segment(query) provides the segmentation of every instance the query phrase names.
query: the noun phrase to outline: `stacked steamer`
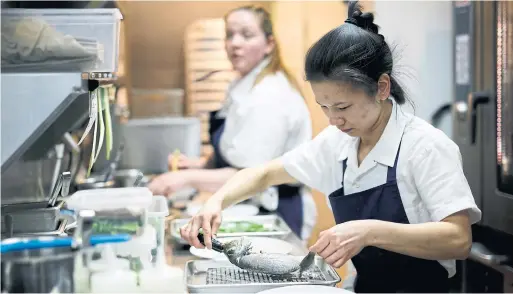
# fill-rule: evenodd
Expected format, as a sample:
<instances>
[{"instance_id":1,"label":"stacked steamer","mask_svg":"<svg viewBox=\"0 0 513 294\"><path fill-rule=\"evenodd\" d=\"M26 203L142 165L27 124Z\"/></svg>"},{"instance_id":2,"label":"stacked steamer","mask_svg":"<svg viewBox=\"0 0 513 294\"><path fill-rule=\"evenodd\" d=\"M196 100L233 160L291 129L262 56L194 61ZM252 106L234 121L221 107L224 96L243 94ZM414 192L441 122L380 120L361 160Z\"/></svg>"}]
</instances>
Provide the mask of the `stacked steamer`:
<instances>
[{"instance_id":1,"label":"stacked steamer","mask_svg":"<svg viewBox=\"0 0 513 294\"><path fill-rule=\"evenodd\" d=\"M225 32L224 20L220 18L198 20L187 27L184 39L186 106L186 111L187 115L199 117L201 121L202 156L210 156L212 149L208 132L209 128L209 112L214 111L219 109L225 99L226 91L229 84L236 76L228 59L224 48Z\"/></svg>"}]
</instances>

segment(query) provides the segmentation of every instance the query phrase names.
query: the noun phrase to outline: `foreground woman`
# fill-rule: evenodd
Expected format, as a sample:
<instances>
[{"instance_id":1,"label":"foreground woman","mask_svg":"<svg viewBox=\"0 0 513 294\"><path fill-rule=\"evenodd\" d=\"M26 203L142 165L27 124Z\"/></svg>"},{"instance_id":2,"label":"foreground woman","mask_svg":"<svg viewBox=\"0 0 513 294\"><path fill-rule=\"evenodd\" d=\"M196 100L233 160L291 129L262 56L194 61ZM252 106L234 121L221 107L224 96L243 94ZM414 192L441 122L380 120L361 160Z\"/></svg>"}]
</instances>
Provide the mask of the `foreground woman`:
<instances>
[{"instance_id":1,"label":"foreground woman","mask_svg":"<svg viewBox=\"0 0 513 294\"><path fill-rule=\"evenodd\" d=\"M393 62L391 50L375 24L371 13L362 13L356 1L349 4L349 17L344 24L323 36L308 52L305 64L306 79L310 81L317 102L329 119L332 126L328 127L313 140L287 153L280 158L261 165L241 170L222 187L181 231L182 237L195 247L202 247L197 238L198 229L203 228L206 246L211 247L210 238L219 228L221 211L228 206L248 198L257 191L269 186L294 183L298 181L321 191L328 196L337 225L321 233L317 242L310 248L335 267L342 267L348 260L352 260L357 272L355 292L449 292L449 278L456 273L455 260L467 258L472 240L470 225L480 220L481 212L477 207L462 169L461 157L458 147L442 132L421 119L405 112L399 107L407 100L393 73Z\"/></svg>"}]
</instances>

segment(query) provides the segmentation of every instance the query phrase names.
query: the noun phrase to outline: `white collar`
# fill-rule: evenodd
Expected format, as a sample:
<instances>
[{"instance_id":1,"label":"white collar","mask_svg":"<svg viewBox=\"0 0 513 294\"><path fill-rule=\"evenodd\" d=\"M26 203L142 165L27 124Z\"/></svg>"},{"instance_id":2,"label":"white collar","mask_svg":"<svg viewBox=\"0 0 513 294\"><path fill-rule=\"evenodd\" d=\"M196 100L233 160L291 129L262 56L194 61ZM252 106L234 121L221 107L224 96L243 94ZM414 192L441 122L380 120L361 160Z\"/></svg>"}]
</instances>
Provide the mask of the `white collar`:
<instances>
[{"instance_id":1,"label":"white collar","mask_svg":"<svg viewBox=\"0 0 513 294\"><path fill-rule=\"evenodd\" d=\"M253 88L255 82L258 75L270 62L270 58L265 58L246 75L232 82L228 89L227 94L222 106L215 116L218 118L226 118L231 104L239 98L244 99L244 97L247 97Z\"/></svg>"},{"instance_id":2,"label":"white collar","mask_svg":"<svg viewBox=\"0 0 513 294\"><path fill-rule=\"evenodd\" d=\"M234 96L239 95L245 95L251 91L253 87L257 77L261 72L270 62L270 58L267 57L259 63L247 74L234 82L234 83L230 90L230 94Z\"/></svg>"},{"instance_id":3,"label":"white collar","mask_svg":"<svg viewBox=\"0 0 513 294\"><path fill-rule=\"evenodd\" d=\"M394 164L397 153L408 118L408 117L397 104L393 98L389 98L393 105L392 112L388 122L379 140L369 153L364 161L370 163L377 162L392 167ZM340 161L347 159L350 153L351 157L349 164L356 165L358 145L360 139L354 136L351 143L346 146L341 152L338 159Z\"/></svg>"}]
</instances>

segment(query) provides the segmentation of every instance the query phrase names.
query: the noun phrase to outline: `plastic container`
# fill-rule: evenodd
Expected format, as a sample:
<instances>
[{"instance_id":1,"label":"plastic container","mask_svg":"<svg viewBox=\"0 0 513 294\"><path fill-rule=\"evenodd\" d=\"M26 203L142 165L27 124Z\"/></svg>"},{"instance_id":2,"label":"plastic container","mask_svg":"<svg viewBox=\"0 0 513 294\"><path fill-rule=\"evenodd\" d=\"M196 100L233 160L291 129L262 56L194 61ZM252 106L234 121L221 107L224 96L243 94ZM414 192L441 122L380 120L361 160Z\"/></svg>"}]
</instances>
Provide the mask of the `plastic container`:
<instances>
[{"instance_id":1,"label":"plastic container","mask_svg":"<svg viewBox=\"0 0 513 294\"><path fill-rule=\"evenodd\" d=\"M156 233L152 226L148 225L145 229L143 235L132 238L129 242L126 242L113 245L115 251L117 256L128 258L138 258L141 265L145 268L150 267L153 258L152 255L152 249L156 247Z\"/></svg>"},{"instance_id":2,"label":"plastic container","mask_svg":"<svg viewBox=\"0 0 513 294\"><path fill-rule=\"evenodd\" d=\"M125 146L118 168L123 169L137 169L146 174L158 174L168 172L168 155L178 149L182 154L192 158L201 156L201 123L199 119L195 117L170 117L164 118L160 118L132 119L122 126L120 137L124 138Z\"/></svg>"},{"instance_id":3,"label":"plastic container","mask_svg":"<svg viewBox=\"0 0 513 294\"><path fill-rule=\"evenodd\" d=\"M149 209L152 203L153 197L152 193L147 187L128 187L124 188L120 188L98 189L78 191L71 196L66 202L68 209L76 211L87 209L95 210L96 212L108 209L129 207Z\"/></svg>"},{"instance_id":4,"label":"plastic container","mask_svg":"<svg viewBox=\"0 0 513 294\"><path fill-rule=\"evenodd\" d=\"M165 256L164 252L165 236L165 220L169 213L167 198L163 196L153 196L152 203L148 211L147 218L148 216L148 224L154 228L156 232L156 247L152 250L153 262L163 257L160 256Z\"/></svg>"},{"instance_id":5,"label":"plastic container","mask_svg":"<svg viewBox=\"0 0 513 294\"><path fill-rule=\"evenodd\" d=\"M97 47L99 62L87 71L104 72L116 72L118 65L120 30L120 23L122 16L119 9L2 9L2 22L7 20L25 18L25 17L42 19L57 31L73 37L82 44L87 44L87 46Z\"/></svg>"},{"instance_id":6,"label":"plastic container","mask_svg":"<svg viewBox=\"0 0 513 294\"><path fill-rule=\"evenodd\" d=\"M148 188L142 187L131 187L127 188L113 188L76 191L66 203L67 208L76 212L81 210L90 209L96 212L95 222L93 228L93 233L104 234L126 233L135 236L139 236L143 234L147 223L147 212L152 202L152 193Z\"/></svg>"}]
</instances>

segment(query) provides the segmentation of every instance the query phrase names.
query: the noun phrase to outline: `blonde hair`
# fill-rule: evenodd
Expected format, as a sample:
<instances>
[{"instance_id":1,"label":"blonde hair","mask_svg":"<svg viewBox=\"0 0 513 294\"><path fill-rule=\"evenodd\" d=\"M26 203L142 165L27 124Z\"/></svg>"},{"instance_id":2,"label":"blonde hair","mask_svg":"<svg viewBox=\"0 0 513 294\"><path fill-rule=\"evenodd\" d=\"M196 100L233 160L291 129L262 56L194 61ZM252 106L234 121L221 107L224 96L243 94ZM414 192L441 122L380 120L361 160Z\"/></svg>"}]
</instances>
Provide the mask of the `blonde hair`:
<instances>
[{"instance_id":1,"label":"blonde hair","mask_svg":"<svg viewBox=\"0 0 513 294\"><path fill-rule=\"evenodd\" d=\"M302 90L297 81L291 73L286 67L283 62L281 57L279 47L276 38L274 40L275 44L274 48L269 57L270 59L269 63L266 66L257 76L254 85L256 85L264 79L268 75L277 73L278 71L282 71L291 86L299 92L303 96ZM255 14L260 20L260 26L266 37L267 38L274 37L272 21L270 15L268 11L262 7L251 5L243 6L232 10L225 15L225 20L232 13L238 11L249 11Z\"/></svg>"}]
</instances>

